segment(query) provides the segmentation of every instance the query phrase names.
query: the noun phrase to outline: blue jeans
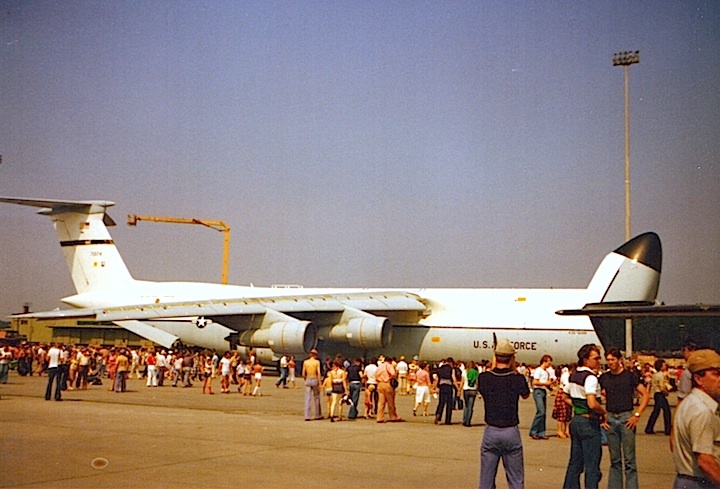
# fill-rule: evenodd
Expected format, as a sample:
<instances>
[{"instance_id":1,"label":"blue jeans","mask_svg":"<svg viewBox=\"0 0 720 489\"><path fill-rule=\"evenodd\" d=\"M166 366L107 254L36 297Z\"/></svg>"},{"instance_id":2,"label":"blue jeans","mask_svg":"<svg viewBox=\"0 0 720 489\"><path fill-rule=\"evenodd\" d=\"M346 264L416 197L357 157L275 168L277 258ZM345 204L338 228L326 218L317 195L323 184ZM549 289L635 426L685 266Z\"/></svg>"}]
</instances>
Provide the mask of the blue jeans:
<instances>
[{"instance_id":1,"label":"blue jeans","mask_svg":"<svg viewBox=\"0 0 720 489\"><path fill-rule=\"evenodd\" d=\"M496 489L495 481L500 459L502 459L509 489L522 489L524 485L524 474L523 449L519 430L517 426L501 428L488 425L485 429L481 446L481 461L479 485L479 489Z\"/></svg>"},{"instance_id":2,"label":"blue jeans","mask_svg":"<svg viewBox=\"0 0 720 489\"><path fill-rule=\"evenodd\" d=\"M599 420L575 415L570 422L571 446L571 452L563 486L564 489L580 489L580 475L585 471L585 489L597 489L601 476L600 466L602 451L600 428Z\"/></svg>"},{"instance_id":3,"label":"blue jeans","mask_svg":"<svg viewBox=\"0 0 720 489\"><path fill-rule=\"evenodd\" d=\"M0 363L0 383L5 384L7 383L8 379L9 367L9 363Z\"/></svg>"},{"instance_id":4,"label":"blue jeans","mask_svg":"<svg viewBox=\"0 0 720 489\"><path fill-rule=\"evenodd\" d=\"M635 430L626 429L625 424L633 415L632 411L608 414L608 421L610 428L607 432L607 437L608 445L611 461L608 485L608 489L638 489L638 484L637 469L635 451ZM623 487L623 472L625 476L625 484Z\"/></svg>"},{"instance_id":5,"label":"blue jeans","mask_svg":"<svg viewBox=\"0 0 720 489\"><path fill-rule=\"evenodd\" d=\"M276 381L276 386L280 386L282 384L284 388L287 384L287 380L289 369L288 367L281 367L280 370L280 376L277 382Z\"/></svg>"},{"instance_id":6,"label":"blue jeans","mask_svg":"<svg viewBox=\"0 0 720 489\"><path fill-rule=\"evenodd\" d=\"M360 396L360 392L362 388L362 383L358 381L354 381L349 383L349 394L352 404L349 409L348 418L353 419L357 418L358 414L357 406L359 402Z\"/></svg>"},{"instance_id":7,"label":"blue jeans","mask_svg":"<svg viewBox=\"0 0 720 489\"><path fill-rule=\"evenodd\" d=\"M645 433L653 433L654 431L655 424L659 416L661 410L663 411L664 425L664 432L666 435L670 435L671 421L671 417L670 408L666 396L660 392L654 393L654 407L645 429Z\"/></svg>"},{"instance_id":8,"label":"blue jeans","mask_svg":"<svg viewBox=\"0 0 720 489\"><path fill-rule=\"evenodd\" d=\"M546 403L547 391L543 388L535 388L533 391L533 396L536 406L536 414L532 422L529 432L530 436L537 436L542 437L546 436Z\"/></svg>"},{"instance_id":9,"label":"blue jeans","mask_svg":"<svg viewBox=\"0 0 720 489\"><path fill-rule=\"evenodd\" d=\"M124 371L118 371L117 373L116 371L115 386L115 392L125 392L126 390L126 372Z\"/></svg>"},{"instance_id":10,"label":"blue jeans","mask_svg":"<svg viewBox=\"0 0 720 489\"><path fill-rule=\"evenodd\" d=\"M467 390L463 390L464 405L463 414L463 426L471 426L472 416L473 416L474 404L477 397L477 390L473 389L469 389Z\"/></svg>"},{"instance_id":11,"label":"blue jeans","mask_svg":"<svg viewBox=\"0 0 720 489\"><path fill-rule=\"evenodd\" d=\"M48 382L46 390L45 399L50 400L52 392L52 386L55 381L56 387L54 396L55 400L61 400L61 383L60 385L61 376L58 367L48 368Z\"/></svg>"}]
</instances>

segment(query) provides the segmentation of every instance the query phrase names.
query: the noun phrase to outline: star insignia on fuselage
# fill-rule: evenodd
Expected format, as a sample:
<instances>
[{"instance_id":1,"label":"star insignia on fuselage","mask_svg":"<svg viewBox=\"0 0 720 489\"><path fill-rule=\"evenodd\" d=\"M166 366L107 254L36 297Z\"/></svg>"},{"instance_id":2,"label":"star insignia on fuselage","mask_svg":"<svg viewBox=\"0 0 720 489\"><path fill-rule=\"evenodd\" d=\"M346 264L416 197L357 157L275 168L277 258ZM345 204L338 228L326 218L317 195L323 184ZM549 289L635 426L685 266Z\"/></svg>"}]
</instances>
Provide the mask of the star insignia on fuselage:
<instances>
[{"instance_id":1,"label":"star insignia on fuselage","mask_svg":"<svg viewBox=\"0 0 720 489\"><path fill-rule=\"evenodd\" d=\"M199 328L201 329L206 327L209 322L209 320L204 317L198 317L195 321L195 325Z\"/></svg>"}]
</instances>

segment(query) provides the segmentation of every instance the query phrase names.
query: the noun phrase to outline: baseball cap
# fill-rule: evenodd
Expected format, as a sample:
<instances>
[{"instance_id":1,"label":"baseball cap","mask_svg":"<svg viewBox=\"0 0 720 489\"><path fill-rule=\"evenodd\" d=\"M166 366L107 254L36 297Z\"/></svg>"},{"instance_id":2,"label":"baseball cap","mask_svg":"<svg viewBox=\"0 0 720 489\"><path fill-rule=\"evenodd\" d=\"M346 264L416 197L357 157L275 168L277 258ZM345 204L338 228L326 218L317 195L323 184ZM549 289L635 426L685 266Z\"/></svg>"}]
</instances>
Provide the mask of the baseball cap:
<instances>
[{"instance_id":1,"label":"baseball cap","mask_svg":"<svg viewBox=\"0 0 720 489\"><path fill-rule=\"evenodd\" d=\"M693 352L689 357L687 363L688 368L692 374L708 369L713 368L720 369L720 354L711 349L701 349Z\"/></svg>"},{"instance_id":2,"label":"baseball cap","mask_svg":"<svg viewBox=\"0 0 720 489\"><path fill-rule=\"evenodd\" d=\"M501 338L497 343L494 350L495 354L503 356L507 356L514 355L516 351L511 342L506 338Z\"/></svg>"}]
</instances>

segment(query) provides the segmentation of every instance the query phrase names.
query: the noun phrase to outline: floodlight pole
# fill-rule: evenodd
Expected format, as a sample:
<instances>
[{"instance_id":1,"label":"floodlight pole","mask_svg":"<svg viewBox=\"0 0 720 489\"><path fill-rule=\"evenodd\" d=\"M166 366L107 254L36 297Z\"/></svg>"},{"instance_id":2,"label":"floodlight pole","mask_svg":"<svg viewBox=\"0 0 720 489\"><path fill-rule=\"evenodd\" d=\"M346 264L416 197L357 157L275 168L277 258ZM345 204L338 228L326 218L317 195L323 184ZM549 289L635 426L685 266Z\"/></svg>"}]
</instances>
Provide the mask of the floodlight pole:
<instances>
[{"instance_id":1,"label":"floodlight pole","mask_svg":"<svg viewBox=\"0 0 720 489\"><path fill-rule=\"evenodd\" d=\"M633 64L639 63L639 51L626 51L615 53L612 60L613 66L623 66L624 70L624 80L625 132L625 241L629 241L631 237L630 188L630 128L629 105L629 66ZM625 324L626 349L625 353L627 358L631 357L633 348L632 341L632 320L626 317Z\"/></svg>"}]
</instances>

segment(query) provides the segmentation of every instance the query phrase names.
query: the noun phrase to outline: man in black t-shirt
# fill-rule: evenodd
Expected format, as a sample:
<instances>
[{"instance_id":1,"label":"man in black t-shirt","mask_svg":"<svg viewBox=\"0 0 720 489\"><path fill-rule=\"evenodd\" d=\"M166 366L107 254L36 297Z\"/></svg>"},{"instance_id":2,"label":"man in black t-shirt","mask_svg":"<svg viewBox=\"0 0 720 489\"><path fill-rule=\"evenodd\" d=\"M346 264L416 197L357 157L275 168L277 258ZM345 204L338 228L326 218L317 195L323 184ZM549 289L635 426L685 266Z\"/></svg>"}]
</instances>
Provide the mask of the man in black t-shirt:
<instances>
[{"instance_id":1,"label":"man in black t-shirt","mask_svg":"<svg viewBox=\"0 0 720 489\"><path fill-rule=\"evenodd\" d=\"M361 359L356 358L353 364L347 367L347 378L349 385L349 397L351 401L351 405L349 410L348 419L356 419L358 415L357 405L358 406L362 384L363 368Z\"/></svg>"},{"instance_id":2,"label":"man in black t-shirt","mask_svg":"<svg viewBox=\"0 0 720 489\"><path fill-rule=\"evenodd\" d=\"M608 485L609 489L618 488L637 489L638 483L635 450L635 435L636 427L641 415L649 401L649 392L634 373L624 368L621 354L617 348L611 348L606 352L605 357L610 370L599 377L599 382L606 401L608 429L607 436L611 462ZM633 412L633 402L635 390L642 396L638 410ZM623 485L623 472L625 476L625 485Z\"/></svg>"},{"instance_id":3,"label":"man in black t-shirt","mask_svg":"<svg viewBox=\"0 0 720 489\"><path fill-rule=\"evenodd\" d=\"M496 346L493 368L479 375L477 381L478 393L483 397L485 408L485 421L487 425L485 429L481 447L480 489L495 488L495 480L500 459L502 459L509 489L524 488L524 472L523 449L518 425L519 423L518 408L519 397L528 398L530 394L528 385L523 376L515 371L515 349L508 339L500 339Z\"/></svg>"}]
</instances>

